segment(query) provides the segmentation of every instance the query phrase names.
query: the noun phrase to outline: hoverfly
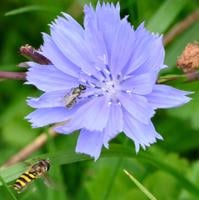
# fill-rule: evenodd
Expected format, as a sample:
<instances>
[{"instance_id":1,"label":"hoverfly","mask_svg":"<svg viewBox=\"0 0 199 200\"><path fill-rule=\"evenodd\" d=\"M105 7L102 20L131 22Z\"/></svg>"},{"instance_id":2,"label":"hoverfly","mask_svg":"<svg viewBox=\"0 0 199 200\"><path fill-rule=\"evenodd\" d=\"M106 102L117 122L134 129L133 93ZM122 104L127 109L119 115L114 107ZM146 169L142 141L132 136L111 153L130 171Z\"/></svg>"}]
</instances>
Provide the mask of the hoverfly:
<instances>
[{"instance_id":1,"label":"hoverfly","mask_svg":"<svg viewBox=\"0 0 199 200\"><path fill-rule=\"evenodd\" d=\"M36 163L29 167L29 169L22 174L15 182L13 185L13 189L18 192L20 193L21 192L33 181L38 178L43 177L45 176L50 167L50 164L48 160L43 159L36 162Z\"/></svg>"},{"instance_id":2,"label":"hoverfly","mask_svg":"<svg viewBox=\"0 0 199 200\"><path fill-rule=\"evenodd\" d=\"M76 102L77 98L79 98L81 94L82 94L85 89L86 91L86 86L85 86L81 84L79 84L79 86L72 89L71 93L65 97L65 105L67 108L71 108Z\"/></svg>"}]
</instances>

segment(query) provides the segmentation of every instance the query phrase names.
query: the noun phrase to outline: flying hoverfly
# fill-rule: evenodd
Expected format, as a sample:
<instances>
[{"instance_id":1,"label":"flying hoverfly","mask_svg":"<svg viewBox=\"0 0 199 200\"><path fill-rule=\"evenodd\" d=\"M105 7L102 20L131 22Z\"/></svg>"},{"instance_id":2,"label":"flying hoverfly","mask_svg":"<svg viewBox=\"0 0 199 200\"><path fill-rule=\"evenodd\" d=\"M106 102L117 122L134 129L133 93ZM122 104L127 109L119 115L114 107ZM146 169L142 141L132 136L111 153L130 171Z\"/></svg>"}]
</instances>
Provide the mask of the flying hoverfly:
<instances>
[{"instance_id":1,"label":"flying hoverfly","mask_svg":"<svg viewBox=\"0 0 199 200\"><path fill-rule=\"evenodd\" d=\"M81 84L79 84L79 86L72 89L71 93L65 97L65 105L67 108L71 108L76 102L77 98L79 98L82 93L86 90L86 86L85 86Z\"/></svg>"},{"instance_id":2,"label":"flying hoverfly","mask_svg":"<svg viewBox=\"0 0 199 200\"><path fill-rule=\"evenodd\" d=\"M23 191L26 187L36 179L41 177L45 177L46 174L50 167L50 164L48 160L43 159L38 161L34 164L30 166L28 170L23 173L15 182L13 185L13 189L19 193Z\"/></svg>"}]
</instances>

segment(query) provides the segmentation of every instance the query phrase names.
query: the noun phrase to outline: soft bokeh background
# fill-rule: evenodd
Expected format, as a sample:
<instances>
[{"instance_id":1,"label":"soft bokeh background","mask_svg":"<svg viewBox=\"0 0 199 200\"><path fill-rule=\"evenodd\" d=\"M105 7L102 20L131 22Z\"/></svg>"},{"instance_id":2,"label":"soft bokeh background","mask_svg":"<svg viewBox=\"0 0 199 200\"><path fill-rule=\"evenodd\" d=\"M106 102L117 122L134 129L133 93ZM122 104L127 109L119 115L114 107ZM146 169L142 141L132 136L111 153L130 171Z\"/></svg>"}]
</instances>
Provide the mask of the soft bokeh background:
<instances>
[{"instance_id":1,"label":"soft bokeh background","mask_svg":"<svg viewBox=\"0 0 199 200\"><path fill-rule=\"evenodd\" d=\"M17 196L18 199L28 199L41 200L41 199L58 200L129 200L133 199L138 200L148 199L123 172L124 167L130 172L146 187L155 195L158 200L199 200L199 195L185 180L191 181L199 189L199 82L188 83L170 82L170 84L185 90L195 91L192 102L180 108L165 110L159 110L154 119L155 127L164 136L164 141L159 141L146 151L152 153L153 157L151 161L140 159L139 155L126 159L119 156L114 158L101 158L96 162L92 161L78 162L66 165L55 166L49 173L55 184L55 189L49 188L44 185L42 181L38 180L25 192ZM19 47L27 43L37 48L42 43L41 32L49 32L48 24L62 11L66 12L70 14L81 23L83 15L82 9L87 0L6 0L1 0L0 7L0 70L13 71L24 71L16 66L19 62L26 61L23 57L19 55ZM0 164L2 164L9 158L39 135L44 129L32 129L29 123L23 119L32 110L26 104L25 99L29 96L36 96L40 93L33 87L24 85L22 81L8 81L0 81ZM197 9L199 9L199 0L124 0L119 2L121 3L121 16L129 15L130 22L136 27L143 21L151 31L158 32L167 33L174 25ZM196 22L169 44L166 48L166 63L169 67L164 73L181 73L175 66L176 60L188 42L199 41L199 21ZM61 135L52 140L50 140L38 151L31 156L38 156L45 153L72 150L74 151L77 134L66 136ZM8 200L12 198L0 187L0 200ZM125 138L120 136L111 143L122 144ZM175 173L169 170L168 165L180 173L181 176L175 176ZM127 146L133 150L134 146L131 141L127 141ZM153 159L157 159L161 162L153 164ZM5 14L10 11L15 11L6 17ZM23 10L14 10L25 7L27 7ZM97 1L91 1L95 5Z\"/></svg>"}]
</instances>

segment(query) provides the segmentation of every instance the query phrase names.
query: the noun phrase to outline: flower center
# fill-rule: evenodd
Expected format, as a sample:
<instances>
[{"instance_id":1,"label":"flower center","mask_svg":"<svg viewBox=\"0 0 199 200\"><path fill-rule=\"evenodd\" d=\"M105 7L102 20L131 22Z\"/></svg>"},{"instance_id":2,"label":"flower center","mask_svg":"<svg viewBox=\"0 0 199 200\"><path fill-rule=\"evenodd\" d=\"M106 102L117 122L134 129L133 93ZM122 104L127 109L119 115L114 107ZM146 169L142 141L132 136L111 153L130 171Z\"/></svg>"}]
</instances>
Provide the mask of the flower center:
<instances>
[{"instance_id":1,"label":"flower center","mask_svg":"<svg viewBox=\"0 0 199 200\"><path fill-rule=\"evenodd\" d=\"M107 68L102 71L103 70L99 70L99 72L102 76L99 78L91 74L88 74L82 73L81 72L79 80L82 82L79 84L85 85L87 89L85 93L80 95L82 96L81 97L93 98L94 97L106 96L109 101L109 102L113 102L118 101L117 99L119 91L121 90L120 85L121 79L121 75L117 75L119 76L113 78L110 71L108 67Z\"/></svg>"},{"instance_id":2,"label":"flower center","mask_svg":"<svg viewBox=\"0 0 199 200\"><path fill-rule=\"evenodd\" d=\"M103 94L107 96L107 94L109 98L115 98L119 89L119 84L117 80L107 80L109 81L105 81L102 85L101 89L102 89Z\"/></svg>"}]
</instances>

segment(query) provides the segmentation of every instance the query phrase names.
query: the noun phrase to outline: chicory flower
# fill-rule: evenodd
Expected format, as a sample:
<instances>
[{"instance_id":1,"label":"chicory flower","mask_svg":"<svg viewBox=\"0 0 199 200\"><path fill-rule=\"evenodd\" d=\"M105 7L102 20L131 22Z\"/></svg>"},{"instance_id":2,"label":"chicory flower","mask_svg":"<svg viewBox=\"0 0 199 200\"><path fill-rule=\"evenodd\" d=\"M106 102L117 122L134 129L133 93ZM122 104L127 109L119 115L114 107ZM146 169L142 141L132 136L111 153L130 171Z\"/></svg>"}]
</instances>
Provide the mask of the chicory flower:
<instances>
[{"instance_id":1,"label":"chicory flower","mask_svg":"<svg viewBox=\"0 0 199 200\"><path fill-rule=\"evenodd\" d=\"M76 152L88 154L96 159L99 157L102 147L108 148L109 141L122 132L135 143L136 152L139 151L140 146L145 149L157 140L163 138L156 131L151 121L157 108L169 108L179 106L188 102L190 98L186 96L188 92L182 91L169 86L156 83L159 71L165 67L164 62L165 53L161 35L151 33L146 30L143 23L135 30L125 17L121 20L120 13L120 8L119 4L115 5L108 3L98 3L95 10L91 5L86 5L84 9L85 13L84 23L83 27L78 23L69 15L64 13L53 22L50 27L50 34L43 34L43 44L39 52L51 62L45 65L34 62L28 62L29 68L27 75L27 83L34 85L44 93L38 98L28 98L28 105L37 109L26 117L31 122L33 127L41 127L49 124L58 123L62 124L55 130L60 133L69 134L76 130L80 130L80 134L77 142ZM71 101L72 106L67 106L65 101ZM85 87L83 92L79 89L80 85Z\"/></svg>"}]
</instances>

